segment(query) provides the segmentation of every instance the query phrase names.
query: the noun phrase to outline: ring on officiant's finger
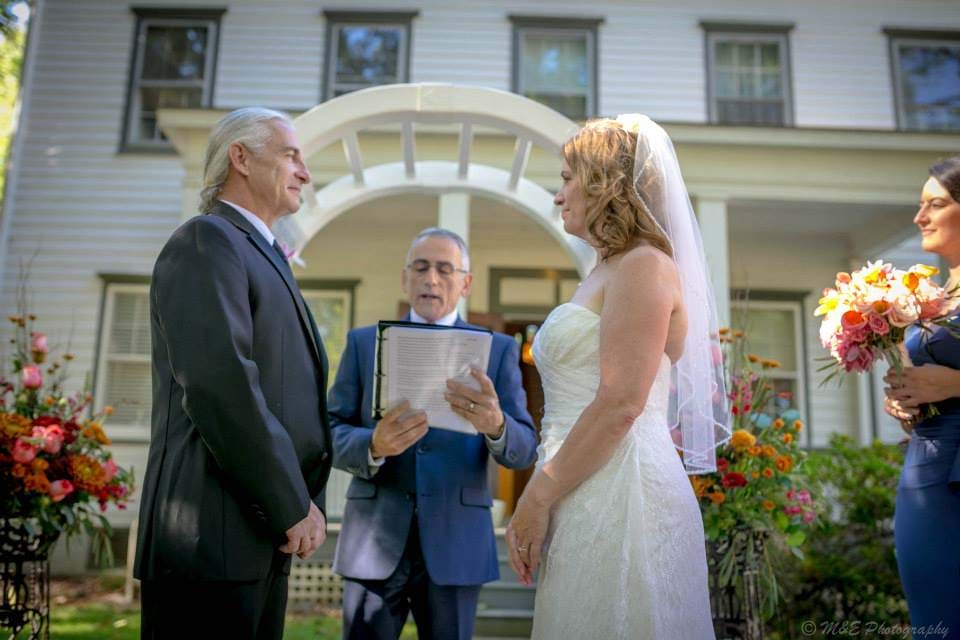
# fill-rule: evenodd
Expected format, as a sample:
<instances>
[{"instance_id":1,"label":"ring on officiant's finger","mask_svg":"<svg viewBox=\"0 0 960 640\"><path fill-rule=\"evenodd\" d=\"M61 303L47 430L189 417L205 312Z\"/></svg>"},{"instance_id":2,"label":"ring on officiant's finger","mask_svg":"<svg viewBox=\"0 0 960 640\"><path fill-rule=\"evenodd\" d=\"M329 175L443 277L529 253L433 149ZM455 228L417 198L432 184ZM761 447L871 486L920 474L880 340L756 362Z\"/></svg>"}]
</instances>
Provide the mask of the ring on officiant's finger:
<instances>
[{"instance_id":1,"label":"ring on officiant's finger","mask_svg":"<svg viewBox=\"0 0 960 640\"><path fill-rule=\"evenodd\" d=\"M519 546L518 545L517 550L521 552L526 552L528 548L527 546Z\"/></svg>"},{"instance_id":2,"label":"ring on officiant's finger","mask_svg":"<svg viewBox=\"0 0 960 640\"><path fill-rule=\"evenodd\" d=\"M468 409L466 409L470 412L473 412L477 405L476 404L474 401L471 401L468 406Z\"/></svg>"}]
</instances>

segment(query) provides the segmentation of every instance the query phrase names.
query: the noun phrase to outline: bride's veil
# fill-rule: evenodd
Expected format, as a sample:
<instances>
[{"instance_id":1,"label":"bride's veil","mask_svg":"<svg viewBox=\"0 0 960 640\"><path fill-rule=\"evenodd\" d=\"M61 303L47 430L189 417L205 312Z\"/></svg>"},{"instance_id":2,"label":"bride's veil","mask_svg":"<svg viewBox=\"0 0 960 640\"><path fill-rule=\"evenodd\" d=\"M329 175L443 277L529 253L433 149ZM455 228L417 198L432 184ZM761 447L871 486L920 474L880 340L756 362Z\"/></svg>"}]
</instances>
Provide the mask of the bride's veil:
<instances>
[{"instance_id":1,"label":"bride's veil","mask_svg":"<svg viewBox=\"0 0 960 640\"><path fill-rule=\"evenodd\" d=\"M634 170L634 187L655 221L669 239L681 279L688 326L683 355L672 367L671 399L668 417L672 434L683 456L684 465L689 475L716 471L715 448L730 437L730 423L724 379L722 350L719 341L717 311L699 229L672 142L663 128L644 115L628 114L616 118L626 130L638 133Z\"/></svg>"}]
</instances>

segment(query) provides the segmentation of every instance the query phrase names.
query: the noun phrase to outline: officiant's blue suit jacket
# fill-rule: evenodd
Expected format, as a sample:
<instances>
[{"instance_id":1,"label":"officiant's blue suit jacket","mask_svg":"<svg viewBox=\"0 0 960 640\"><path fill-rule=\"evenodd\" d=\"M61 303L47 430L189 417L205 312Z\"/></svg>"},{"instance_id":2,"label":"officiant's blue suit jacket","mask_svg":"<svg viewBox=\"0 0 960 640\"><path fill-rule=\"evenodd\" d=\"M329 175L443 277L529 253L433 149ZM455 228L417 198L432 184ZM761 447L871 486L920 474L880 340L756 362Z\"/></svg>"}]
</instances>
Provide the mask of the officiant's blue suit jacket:
<instances>
[{"instance_id":1,"label":"officiant's blue suit jacket","mask_svg":"<svg viewBox=\"0 0 960 640\"><path fill-rule=\"evenodd\" d=\"M388 578L400 562L413 518L417 519L420 541L428 572L434 582L441 585L476 585L499 579L496 545L490 511L492 500L487 481L488 449L484 437L431 428L421 440L402 454L388 458L375 474L371 474L367 456L376 420L371 416L376 330L375 325L351 330L328 403L334 444L333 466L353 473L333 567L343 577L365 580L379 580ZM487 375L494 383L505 420L505 449L495 457L498 463L509 468L526 468L534 462L537 438L522 385L516 341L506 335L494 333ZM456 326L470 326L458 319Z\"/></svg>"}]
</instances>

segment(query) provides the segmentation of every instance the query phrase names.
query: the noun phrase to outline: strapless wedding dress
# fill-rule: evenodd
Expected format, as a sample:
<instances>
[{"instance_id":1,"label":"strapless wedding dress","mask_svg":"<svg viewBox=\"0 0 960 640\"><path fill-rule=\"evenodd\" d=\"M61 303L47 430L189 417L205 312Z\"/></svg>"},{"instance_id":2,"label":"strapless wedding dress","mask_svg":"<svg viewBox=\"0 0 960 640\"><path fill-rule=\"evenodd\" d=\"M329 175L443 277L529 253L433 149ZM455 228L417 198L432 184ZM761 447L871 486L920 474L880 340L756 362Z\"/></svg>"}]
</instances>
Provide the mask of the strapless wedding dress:
<instances>
[{"instance_id":1,"label":"strapless wedding dress","mask_svg":"<svg viewBox=\"0 0 960 640\"><path fill-rule=\"evenodd\" d=\"M709 602L704 531L699 507L666 424L672 367L665 353L644 410L606 465L563 499L554 509L536 595L533 638L544 640L710 640L714 638ZM543 383L545 406L537 468L555 456L584 408L593 400L599 384L599 315L584 307L569 302L554 309L534 339L533 354Z\"/></svg>"}]
</instances>

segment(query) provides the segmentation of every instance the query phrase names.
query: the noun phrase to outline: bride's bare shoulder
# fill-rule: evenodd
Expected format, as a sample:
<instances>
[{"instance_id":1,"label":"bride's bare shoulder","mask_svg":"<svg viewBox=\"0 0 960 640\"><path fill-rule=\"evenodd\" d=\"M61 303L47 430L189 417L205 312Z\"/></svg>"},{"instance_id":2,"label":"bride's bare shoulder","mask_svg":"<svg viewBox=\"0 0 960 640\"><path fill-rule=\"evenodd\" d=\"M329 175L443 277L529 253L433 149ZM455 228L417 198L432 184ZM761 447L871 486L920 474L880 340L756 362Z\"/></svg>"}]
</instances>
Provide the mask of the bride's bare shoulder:
<instances>
[{"instance_id":1,"label":"bride's bare shoulder","mask_svg":"<svg viewBox=\"0 0 960 640\"><path fill-rule=\"evenodd\" d=\"M625 252L620 260L616 270L619 275L629 277L642 274L651 280L650 276L656 276L654 284L665 284L664 280L672 284L678 281L678 272L674 260L666 253L650 245L643 244L632 248Z\"/></svg>"}]
</instances>

